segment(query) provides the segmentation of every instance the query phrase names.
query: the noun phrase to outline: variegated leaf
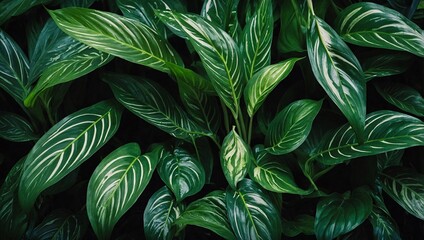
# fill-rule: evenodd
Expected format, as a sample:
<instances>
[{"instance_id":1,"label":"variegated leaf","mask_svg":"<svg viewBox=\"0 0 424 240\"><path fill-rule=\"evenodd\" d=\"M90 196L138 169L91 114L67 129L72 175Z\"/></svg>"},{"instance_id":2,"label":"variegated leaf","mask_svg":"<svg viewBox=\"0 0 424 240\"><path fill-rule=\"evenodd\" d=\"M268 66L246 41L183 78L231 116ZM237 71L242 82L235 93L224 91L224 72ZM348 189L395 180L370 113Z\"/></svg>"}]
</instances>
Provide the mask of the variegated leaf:
<instances>
[{"instance_id":1,"label":"variegated leaf","mask_svg":"<svg viewBox=\"0 0 424 240\"><path fill-rule=\"evenodd\" d=\"M206 79L206 78L190 69L186 68L173 64L169 64L166 66L168 66L171 72L173 77L178 81L181 81L190 86L194 88L200 92L211 95L216 95L215 89L209 79Z\"/></svg>"},{"instance_id":2,"label":"variegated leaf","mask_svg":"<svg viewBox=\"0 0 424 240\"><path fill-rule=\"evenodd\" d=\"M13 113L0 111L0 137L10 141L17 142L24 142L38 139L38 136L34 132L33 128L27 120L22 117L18 115Z\"/></svg>"},{"instance_id":3,"label":"variegated leaf","mask_svg":"<svg viewBox=\"0 0 424 240\"><path fill-rule=\"evenodd\" d=\"M120 105L113 101L104 101L80 110L68 116L57 123L42 136L31 150L26 158L23 172L19 187L19 199L24 210L28 212L32 207L36 199L43 190L54 184L80 165L105 144L114 134L117 130L119 126L122 109Z\"/></svg>"},{"instance_id":4,"label":"variegated leaf","mask_svg":"<svg viewBox=\"0 0 424 240\"><path fill-rule=\"evenodd\" d=\"M373 234L375 239L380 240L388 239L397 240L401 240L401 239L398 227L394 219L390 215L388 211L385 206L381 206L377 202L373 207L372 211L369 217L369 220L373 227Z\"/></svg>"},{"instance_id":5,"label":"variegated leaf","mask_svg":"<svg viewBox=\"0 0 424 240\"><path fill-rule=\"evenodd\" d=\"M411 65L414 56L408 53L400 52L394 53L389 53L377 55L369 57L362 62L362 67L364 72L366 81L370 81L372 79L376 77L382 77L395 75L400 74L406 71Z\"/></svg>"},{"instance_id":6,"label":"variegated leaf","mask_svg":"<svg viewBox=\"0 0 424 240\"><path fill-rule=\"evenodd\" d=\"M47 240L77 239L81 239L83 236L83 232L81 224L81 220L76 217L76 216L71 214L66 211L57 210L48 215L39 225L35 227L31 233L30 239Z\"/></svg>"},{"instance_id":7,"label":"variegated leaf","mask_svg":"<svg viewBox=\"0 0 424 240\"><path fill-rule=\"evenodd\" d=\"M205 19L209 20L209 21L218 26L223 30L230 34L231 37L237 41L241 32L241 28L238 21L238 17L237 12L239 0L204 0L200 15Z\"/></svg>"},{"instance_id":8,"label":"variegated leaf","mask_svg":"<svg viewBox=\"0 0 424 240\"><path fill-rule=\"evenodd\" d=\"M14 16L18 16L25 12L29 9L35 6L45 3L49 2L51 0L2 0L0 6L0 26L10 18Z\"/></svg>"},{"instance_id":9,"label":"variegated leaf","mask_svg":"<svg viewBox=\"0 0 424 240\"><path fill-rule=\"evenodd\" d=\"M85 7L87 8L91 6L96 0L62 0L61 2L61 6L62 8L69 7Z\"/></svg>"}]
</instances>

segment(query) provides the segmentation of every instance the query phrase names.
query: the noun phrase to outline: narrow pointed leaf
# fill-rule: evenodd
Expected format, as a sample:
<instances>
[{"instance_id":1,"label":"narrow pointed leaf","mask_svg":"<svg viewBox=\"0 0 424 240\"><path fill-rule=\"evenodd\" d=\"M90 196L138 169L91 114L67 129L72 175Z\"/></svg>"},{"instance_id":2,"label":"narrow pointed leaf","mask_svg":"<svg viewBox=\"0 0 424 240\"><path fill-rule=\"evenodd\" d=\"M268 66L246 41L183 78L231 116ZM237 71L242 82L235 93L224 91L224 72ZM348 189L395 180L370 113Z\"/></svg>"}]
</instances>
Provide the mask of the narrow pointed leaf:
<instances>
[{"instance_id":1,"label":"narrow pointed leaf","mask_svg":"<svg viewBox=\"0 0 424 240\"><path fill-rule=\"evenodd\" d=\"M107 142L114 134L118 130L122 109L116 102L110 101L103 101L92 106L85 108L74 113L63 119L56 124L42 136L31 150L26 158L23 172L19 187L19 199L24 210L28 212L41 192L61 179L84 162Z\"/></svg>"},{"instance_id":2,"label":"narrow pointed leaf","mask_svg":"<svg viewBox=\"0 0 424 240\"><path fill-rule=\"evenodd\" d=\"M401 239L398 227L394 219L390 216L389 212L385 209L384 210L385 206L374 205L371 213L369 217L370 223L372 224L373 228L373 232L374 238L379 240L388 239L399 240Z\"/></svg>"},{"instance_id":3,"label":"narrow pointed leaf","mask_svg":"<svg viewBox=\"0 0 424 240\"><path fill-rule=\"evenodd\" d=\"M0 5L0 25L1 25L9 19L14 16L18 16L25 12L29 9L35 6L52 1L50 0L3 0Z\"/></svg>"},{"instance_id":4,"label":"narrow pointed leaf","mask_svg":"<svg viewBox=\"0 0 424 240\"><path fill-rule=\"evenodd\" d=\"M232 38L237 41L241 32L241 28L238 21L237 16L237 12L239 0L204 0L200 15L205 19L209 20L211 22L216 25L221 29L229 33Z\"/></svg>"},{"instance_id":5,"label":"narrow pointed leaf","mask_svg":"<svg viewBox=\"0 0 424 240\"><path fill-rule=\"evenodd\" d=\"M368 81L376 77L382 77L395 75L400 74L406 71L411 65L413 58L412 54L400 52L395 52L397 53L383 54L379 55L370 57L364 60L362 67L365 75L366 81Z\"/></svg>"},{"instance_id":6,"label":"narrow pointed leaf","mask_svg":"<svg viewBox=\"0 0 424 240\"><path fill-rule=\"evenodd\" d=\"M22 117L18 115L13 113L0 111L0 137L10 141L17 142L24 142L38 139L38 137L35 133L31 125L27 120Z\"/></svg>"},{"instance_id":7,"label":"narrow pointed leaf","mask_svg":"<svg viewBox=\"0 0 424 240\"><path fill-rule=\"evenodd\" d=\"M46 240L76 239L81 239L83 236L81 221L74 215L70 214L65 211L58 210L48 215L39 225L35 227L31 234L31 239Z\"/></svg>"},{"instance_id":8,"label":"narrow pointed leaf","mask_svg":"<svg viewBox=\"0 0 424 240\"><path fill-rule=\"evenodd\" d=\"M66 8L58 10L48 11L60 29L71 36L87 45L96 49L124 59L131 62L147 66L160 71L169 72L165 64L169 62L179 65L183 65L182 61L174 49L152 29L138 21L107 12L84 8Z\"/></svg>"},{"instance_id":9,"label":"narrow pointed leaf","mask_svg":"<svg viewBox=\"0 0 424 240\"><path fill-rule=\"evenodd\" d=\"M366 89L363 71L359 62L348 46L330 26L318 17L314 16L309 27L307 37L307 46L308 54L312 69L316 79L332 100L338 107L351 124L357 135L358 140L363 142L364 136L364 127L366 111Z\"/></svg>"},{"instance_id":10,"label":"narrow pointed leaf","mask_svg":"<svg viewBox=\"0 0 424 240\"><path fill-rule=\"evenodd\" d=\"M345 41L362 46L397 50L409 52L418 56L424 57L424 36L420 27L397 11L381 5L369 2L358 3L353 4L343 10L339 15L336 21L336 28Z\"/></svg>"}]
</instances>

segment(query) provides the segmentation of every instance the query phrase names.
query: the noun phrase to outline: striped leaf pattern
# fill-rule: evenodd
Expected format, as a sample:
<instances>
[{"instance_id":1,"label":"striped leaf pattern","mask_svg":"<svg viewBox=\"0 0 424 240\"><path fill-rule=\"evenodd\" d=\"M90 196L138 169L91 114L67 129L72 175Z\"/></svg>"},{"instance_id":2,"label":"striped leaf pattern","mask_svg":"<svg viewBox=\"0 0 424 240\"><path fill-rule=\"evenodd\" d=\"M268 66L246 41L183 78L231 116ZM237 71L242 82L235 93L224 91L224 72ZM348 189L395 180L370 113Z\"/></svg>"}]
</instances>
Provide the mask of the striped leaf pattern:
<instances>
[{"instance_id":1,"label":"striped leaf pattern","mask_svg":"<svg viewBox=\"0 0 424 240\"><path fill-rule=\"evenodd\" d=\"M309 58L314 75L327 94L338 107L348 120L357 134L358 141L363 141L364 137L364 124L366 112L366 88L364 78L364 74L360 65L357 59L350 49L334 30L325 22L317 16L312 16L311 23L308 30L307 37L307 48Z\"/></svg>"},{"instance_id":2,"label":"striped leaf pattern","mask_svg":"<svg viewBox=\"0 0 424 240\"><path fill-rule=\"evenodd\" d=\"M242 91L245 81L243 74L243 61L237 45L230 35L197 15L193 14L185 14L168 11L159 11L157 13L161 20L176 33L183 34L182 37L188 38L198 54L199 54L206 71L218 95L225 104L232 112L236 118L239 113L239 104Z\"/></svg>"},{"instance_id":3,"label":"striped leaf pattern","mask_svg":"<svg viewBox=\"0 0 424 240\"><path fill-rule=\"evenodd\" d=\"M51 0L2 0L1 4L0 5L0 26L4 23L9 19L14 16L18 16L26 11L31 8L38 5L49 2Z\"/></svg>"},{"instance_id":4,"label":"striped leaf pattern","mask_svg":"<svg viewBox=\"0 0 424 240\"><path fill-rule=\"evenodd\" d=\"M421 28L406 17L396 11L378 4L367 2L363 2L350 5L340 13L336 21L336 28L345 41L362 46L406 51L424 58L424 36Z\"/></svg>"},{"instance_id":5,"label":"striped leaf pattern","mask_svg":"<svg viewBox=\"0 0 424 240\"><path fill-rule=\"evenodd\" d=\"M265 192L255 183L247 178L241 181L237 190L230 188L227 189L226 194L226 202L228 218L231 226L237 239L260 239L264 240L271 239L281 239L281 221L279 212Z\"/></svg>"},{"instance_id":6,"label":"striped leaf pattern","mask_svg":"<svg viewBox=\"0 0 424 240\"><path fill-rule=\"evenodd\" d=\"M10 141L17 142L24 142L38 139L38 137L35 133L31 125L27 120L22 117L18 115L13 113L0 111L0 137Z\"/></svg>"},{"instance_id":7,"label":"striped leaf pattern","mask_svg":"<svg viewBox=\"0 0 424 240\"><path fill-rule=\"evenodd\" d=\"M401 206L408 212L419 219L424 220L424 175L415 172L410 169L399 167L393 167L387 169L380 174L381 181L383 188L384 192L386 193Z\"/></svg>"},{"instance_id":8,"label":"striped leaf pattern","mask_svg":"<svg viewBox=\"0 0 424 240\"><path fill-rule=\"evenodd\" d=\"M35 227L31 234L30 239L47 240L77 239L81 239L83 236L83 232L81 224L81 220L75 216L63 211L58 210L48 215L39 225Z\"/></svg>"},{"instance_id":9,"label":"striped leaf pattern","mask_svg":"<svg viewBox=\"0 0 424 240\"><path fill-rule=\"evenodd\" d=\"M382 77L395 75L400 74L406 71L411 65L413 58L412 54L401 52L395 52L397 53L382 54L370 57L363 61L362 66L365 76L366 82L376 77Z\"/></svg>"},{"instance_id":10,"label":"striped leaf pattern","mask_svg":"<svg viewBox=\"0 0 424 240\"><path fill-rule=\"evenodd\" d=\"M209 79L207 79L201 75L195 72L190 69L186 68L173 64L169 64L166 66L168 66L171 72L173 77L178 81L181 81L190 86L194 88L200 92L211 95L216 95L215 89Z\"/></svg>"},{"instance_id":11,"label":"striped leaf pattern","mask_svg":"<svg viewBox=\"0 0 424 240\"><path fill-rule=\"evenodd\" d=\"M204 0L200 15L205 19L209 20L209 21L218 26L223 30L230 34L230 35L236 42L241 34L241 29L240 25L238 21L238 17L237 13L239 0Z\"/></svg>"},{"instance_id":12,"label":"striped leaf pattern","mask_svg":"<svg viewBox=\"0 0 424 240\"><path fill-rule=\"evenodd\" d=\"M133 113L147 122L177 138L188 140L201 136L208 136L213 134L197 125L180 106L176 104L175 100L171 97L172 96L156 83L147 79L140 79L129 75L115 74L104 75L104 80L109 84L117 100Z\"/></svg>"},{"instance_id":13,"label":"striped leaf pattern","mask_svg":"<svg viewBox=\"0 0 424 240\"><path fill-rule=\"evenodd\" d=\"M277 85L289 75L295 64L301 58L290 58L290 59L283 61L279 63L264 67L256 73L249 80L244 90L244 99L247 107L247 111L250 117L252 117L263 103L266 98Z\"/></svg>"},{"instance_id":14,"label":"striped leaf pattern","mask_svg":"<svg viewBox=\"0 0 424 240\"><path fill-rule=\"evenodd\" d=\"M320 162L327 165L333 165L338 164L350 159L378 154L395 150L403 149L415 146L420 146L424 145L424 123L420 120L411 116L393 111L382 110L369 114L366 119L365 130L365 140L363 144L359 144L356 139L352 127L347 124L339 128L334 132L330 132L322 139L322 143L310 158L310 160L315 159Z\"/></svg>"},{"instance_id":15,"label":"striped leaf pattern","mask_svg":"<svg viewBox=\"0 0 424 240\"><path fill-rule=\"evenodd\" d=\"M58 10L48 11L60 29L71 36L87 45L96 49L124 59L128 61L146 66L164 72L170 72L166 65L169 62L179 65L183 65L182 61L175 50L161 37L153 30L144 24L138 21L107 12L84 8L66 8Z\"/></svg>"},{"instance_id":16,"label":"striped leaf pattern","mask_svg":"<svg viewBox=\"0 0 424 240\"><path fill-rule=\"evenodd\" d=\"M42 191L54 184L80 165L105 144L114 134L119 126L122 111L120 106L114 101L103 101L92 106L85 108L74 113L63 119L56 124L42 136L31 150L26 158L23 172L19 187L19 199L24 210L28 212L32 207L36 199Z\"/></svg>"},{"instance_id":17,"label":"striped leaf pattern","mask_svg":"<svg viewBox=\"0 0 424 240\"><path fill-rule=\"evenodd\" d=\"M232 231L227 215L226 205L225 198L225 191L218 190L208 194L208 195L189 204L189 205L175 222L174 225L180 225L184 226L188 225L192 225L208 229L214 232L220 236L225 239L231 240L235 240L235 237Z\"/></svg>"},{"instance_id":18,"label":"striped leaf pattern","mask_svg":"<svg viewBox=\"0 0 424 240\"><path fill-rule=\"evenodd\" d=\"M380 239L378 240L388 239L399 240L401 239L397 225L395 221L390 215L388 211L381 207L377 205L374 205L371 213L369 217L369 220L373 227L373 231L374 239Z\"/></svg>"}]
</instances>

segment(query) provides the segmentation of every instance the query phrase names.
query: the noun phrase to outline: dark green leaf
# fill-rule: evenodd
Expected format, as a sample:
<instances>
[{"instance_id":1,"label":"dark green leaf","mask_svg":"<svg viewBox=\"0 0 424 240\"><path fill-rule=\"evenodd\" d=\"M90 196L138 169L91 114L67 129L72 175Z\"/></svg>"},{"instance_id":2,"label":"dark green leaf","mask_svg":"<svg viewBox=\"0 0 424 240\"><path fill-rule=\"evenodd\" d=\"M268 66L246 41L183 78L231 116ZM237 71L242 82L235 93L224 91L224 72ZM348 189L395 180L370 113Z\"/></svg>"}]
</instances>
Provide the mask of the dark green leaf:
<instances>
[{"instance_id":1,"label":"dark green leaf","mask_svg":"<svg viewBox=\"0 0 424 240\"><path fill-rule=\"evenodd\" d=\"M214 24L218 26L223 30L230 34L236 41L241 33L241 28L238 21L237 16L237 12L239 0L204 0L200 15L204 18L208 20Z\"/></svg>"},{"instance_id":2,"label":"dark green leaf","mask_svg":"<svg viewBox=\"0 0 424 240\"><path fill-rule=\"evenodd\" d=\"M0 137L10 141L17 142L24 142L38 139L38 137L35 133L31 125L27 120L22 117L18 115L13 113L0 111Z\"/></svg>"},{"instance_id":3,"label":"dark green leaf","mask_svg":"<svg viewBox=\"0 0 424 240\"><path fill-rule=\"evenodd\" d=\"M396 75L404 72L411 66L412 60L412 55L407 53L395 52L397 53L383 54L379 55L370 57L364 60L362 66L365 76L366 80L368 81L376 77L382 77Z\"/></svg>"},{"instance_id":4,"label":"dark green leaf","mask_svg":"<svg viewBox=\"0 0 424 240\"><path fill-rule=\"evenodd\" d=\"M44 240L51 240L74 239L81 239L83 234L82 232L80 220L74 215L69 214L65 211L58 210L48 215L39 225L35 227L31 234L31 239Z\"/></svg>"},{"instance_id":5,"label":"dark green leaf","mask_svg":"<svg viewBox=\"0 0 424 240\"><path fill-rule=\"evenodd\" d=\"M280 31L278 37L278 49L283 53L291 52L293 51L298 52L302 52L306 51L306 43L305 34L301 28L306 26L306 19L302 13L305 8L301 8L299 1L282 1L281 6L280 27Z\"/></svg>"},{"instance_id":6,"label":"dark green leaf","mask_svg":"<svg viewBox=\"0 0 424 240\"><path fill-rule=\"evenodd\" d=\"M96 0L61 0L61 6L62 8L71 7L85 7L87 8L91 6Z\"/></svg>"},{"instance_id":7,"label":"dark green leaf","mask_svg":"<svg viewBox=\"0 0 424 240\"><path fill-rule=\"evenodd\" d=\"M194 144L198 155L199 160L201 163L205 171L205 183L207 184L211 183L211 179L214 167L215 157L209 142L207 138L197 138Z\"/></svg>"},{"instance_id":8,"label":"dark green leaf","mask_svg":"<svg viewBox=\"0 0 424 240\"><path fill-rule=\"evenodd\" d=\"M29 9L37 5L39 5L48 2L52 0L2 0L0 6L0 25L7 21L10 18L14 16L18 16L25 12Z\"/></svg>"},{"instance_id":9,"label":"dark green leaf","mask_svg":"<svg viewBox=\"0 0 424 240\"><path fill-rule=\"evenodd\" d=\"M377 161L377 167L380 172L389 167L394 166L399 166L401 165L401 161L404 153L404 150L394 150L396 151L392 151L383 153L376 155Z\"/></svg>"},{"instance_id":10,"label":"dark green leaf","mask_svg":"<svg viewBox=\"0 0 424 240\"><path fill-rule=\"evenodd\" d=\"M389 239L398 240L402 239L400 237L399 230L395 221L391 216L383 202L379 199L373 206L372 212L369 217L370 222L373 227L373 234L375 239L380 240Z\"/></svg>"},{"instance_id":11,"label":"dark green leaf","mask_svg":"<svg viewBox=\"0 0 424 240\"><path fill-rule=\"evenodd\" d=\"M314 228L314 224L315 218L312 216L304 214L302 214L297 216L292 220L291 221L283 220L282 226L282 230L283 234L289 237L294 237L302 233L303 234L308 235L312 235L315 233Z\"/></svg>"}]
</instances>

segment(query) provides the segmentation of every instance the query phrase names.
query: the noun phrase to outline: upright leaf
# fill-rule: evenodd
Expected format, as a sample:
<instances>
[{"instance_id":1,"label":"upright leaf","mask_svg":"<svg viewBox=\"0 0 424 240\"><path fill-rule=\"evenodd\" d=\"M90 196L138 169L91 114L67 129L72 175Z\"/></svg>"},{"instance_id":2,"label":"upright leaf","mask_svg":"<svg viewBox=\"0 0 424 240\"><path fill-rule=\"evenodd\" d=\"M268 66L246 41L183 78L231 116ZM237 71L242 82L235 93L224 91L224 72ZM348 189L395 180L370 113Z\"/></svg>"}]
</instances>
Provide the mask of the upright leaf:
<instances>
[{"instance_id":1,"label":"upright leaf","mask_svg":"<svg viewBox=\"0 0 424 240\"><path fill-rule=\"evenodd\" d=\"M65 211L58 210L51 213L37 226L34 229L31 233L31 239L48 240L74 239L81 239L83 236L81 221L76 216L69 213Z\"/></svg>"},{"instance_id":2,"label":"upright leaf","mask_svg":"<svg viewBox=\"0 0 424 240\"><path fill-rule=\"evenodd\" d=\"M80 110L61 120L50 129L39 139L26 158L22 175L19 186L19 200L24 210L28 212L41 192L61 179L84 162L107 142L114 134L118 130L122 109L116 102L110 101L104 101Z\"/></svg>"},{"instance_id":3,"label":"upright leaf","mask_svg":"<svg viewBox=\"0 0 424 240\"><path fill-rule=\"evenodd\" d=\"M0 25L7 21L9 19L14 16L18 16L25 12L29 9L35 6L52 1L50 0L3 0L0 5Z\"/></svg>"},{"instance_id":4,"label":"upright leaf","mask_svg":"<svg viewBox=\"0 0 424 240\"><path fill-rule=\"evenodd\" d=\"M29 122L24 118L18 115L13 113L0 111L0 137L10 141L17 142L24 142L38 139L38 136L34 132L33 128Z\"/></svg>"},{"instance_id":5,"label":"upright leaf","mask_svg":"<svg viewBox=\"0 0 424 240\"><path fill-rule=\"evenodd\" d=\"M237 9L239 0L204 0L200 15L205 19L209 20L209 21L218 26L223 30L230 34L230 36L237 40L240 34L241 30L237 17Z\"/></svg>"},{"instance_id":6,"label":"upright leaf","mask_svg":"<svg viewBox=\"0 0 424 240\"><path fill-rule=\"evenodd\" d=\"M420 27L397 11L381 5L369 2L364 2L351 5L343 10L339 15L336 21L336 28L345 41L362 46L397 50L409 52L418 56L424 57L424 36Z\"/></svg>"}]
</instances>

